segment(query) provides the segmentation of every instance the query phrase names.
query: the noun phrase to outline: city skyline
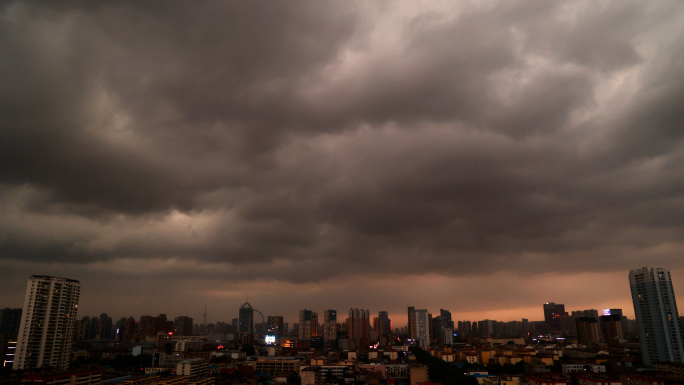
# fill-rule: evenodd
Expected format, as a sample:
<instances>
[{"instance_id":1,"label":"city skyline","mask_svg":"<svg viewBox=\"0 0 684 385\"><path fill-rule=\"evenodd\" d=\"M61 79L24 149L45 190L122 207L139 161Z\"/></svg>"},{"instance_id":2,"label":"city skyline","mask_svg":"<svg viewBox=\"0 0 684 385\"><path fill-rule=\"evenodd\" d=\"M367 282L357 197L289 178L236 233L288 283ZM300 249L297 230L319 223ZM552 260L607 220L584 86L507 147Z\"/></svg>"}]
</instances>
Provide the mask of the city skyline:
<instances>
[{"instance_id":1,"label":"city skyline","mask_svg":"<svg viewBox=\"0 0 684 385\"><path fill-rule=\"evenodd\" d=\"M543 302L565 303L565 310L621 308L634 319L626 271L644 266L662 266L671 270L675 295L684 297L684 110L684 3L680 1L637 2L610 0L601 3L498 0L442 2L231 2L27 2L8 0L0 3L0 293L0 307L21 307L26 278L36 274L70 277L81 281L80 313L93 316L106 312L114 317L166 314L203 320L206 303L208 322L231 320L246 300L266 315L283 315L291 324L301 309L347 311L351 308L388 311L396 326L404 326L406 309L450 310L455 319L540 320Z\"/></svg>"},{"instance_id":2,"label":"city skyline","mask_svg":"<svg viewBox=\"0 0 684 385\"><path fill-rule=\"evenodd\" d=\"M549 303L543 303L523 309L530 313L518 313L523 315L517 318L505 318L497 317L496 314L502 314L500 310L482 313L470 313L451 310L454 322L465 320L471 321L492 320L505 322L514 321L519 321L524 318L530 321L545 322L545 306ZM192 311L182 310L178 313L160 310L149 311L138 314L134 312L113 313L106 310L107 306L103 306L101 311L97 311L98 315L102 313L108 314L115 319L132 316L136 318L143 316L154 316L158 314L165 314L170 317L189 317L195 319L194 325L201 325L204 317L193 315ZM604 310L617 308L622 310L622 314L631 319L635 318L633 305L630 298L629 306L623 307L617 306L613 303L607 307L603 301L604 306L594 307L580 304L567 306L566 311L568 313L590 309L597 311L597 315L601 315ZM254 308L263 313L265 321L268 317L276 316L284 317L284 321L291 326L299 320L302 310L295 310L294 300L292 303L283 304L287 310L283 312L272 312L268 309ZM252 303L244 302L234 309L222 306L217 314L225 314L225 316L212 316L207 318L207 324L219 322L225 322L230 323L232 319L239 319L241 310L246 306L251 310ZM406 311L406 307L393 311L388 312L394 328L408 326ZM439 315L441 310L450 310L440 306L438 310L428 306L426 310L435 317ZM387 312L386 307L379 306L378 310L370 309L370 316L371 320L382 311ZM97 316L95 312L90 312L80 307L81 316ZM354 306L344 305L333 310L344 312ZM307 310L322 314L325 310L314 309ZM202 316L207 312L206 304L202 309ZM21 308L21 306L4 306L4 308ZM252 316L252 323L258 323L258 319ZM323 325L322 315L318 321L318 325ZM569 305L559 303L560 307ZM154 309L161 309L159 306ZM524 311L519 309L516 311Z\"/></svg>"}]
</instances>

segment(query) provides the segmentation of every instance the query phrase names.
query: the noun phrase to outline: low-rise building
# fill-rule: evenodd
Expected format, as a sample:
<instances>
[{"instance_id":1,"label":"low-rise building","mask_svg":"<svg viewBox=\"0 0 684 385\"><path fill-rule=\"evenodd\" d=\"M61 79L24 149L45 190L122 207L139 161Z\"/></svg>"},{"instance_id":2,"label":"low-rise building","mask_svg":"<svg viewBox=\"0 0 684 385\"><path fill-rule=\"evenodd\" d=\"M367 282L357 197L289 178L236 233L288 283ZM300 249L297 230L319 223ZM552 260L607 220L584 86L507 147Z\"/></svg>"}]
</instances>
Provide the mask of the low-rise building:
<instances>
[{"instance_id":1,"label":"low-rise building","mask_svg":"<svg viewBox=\"0 0 684 385\"><path fill-rule=\"evenodd\" d=\"M321 369L319 366L308 366L300 371L301 385L321 385L322 382Z\"/></svg>"},{"instance_id":2,"label":"low-rise building","mask_svg":"<svg viewBox=\"0 0 684 385\"><path fill-rule=\"evenodd\" d=\"M88 371L83 371L65 372L45 374L31 374L22 378L22 384L31 385L99 385L102 378L102 370L90 370Z\"/></svg>"},{"instance_id":3,"label":"low-rise building","mask_svg":"<svg viewBox=\"0 0 684 385\"><path fill-rule=\"evenodd\" d=\"M606 373L606 365L586 364L562 364L562 370L563 374L567 374L572 373L581 372Z\"/></svg>"},{"instance_id":4,"label":"low-rise building","mask_svg":"<svg viewBox=\"0 0 684 385\"><path fill-rule=\"evenodd\" d=\"M677 381L673 381L671 378L652 372L648 374L630 374L628 377L625 385L671 385L674 383L678 383Z\"/></svg>"},{"instance_id":5,"label":"low-rise building","mask_svg":"<svg viewBox=\"0 0 684 385\"><path fill-rule=\"evenodd\" d=\"M478 358L479 358L477 353L469 352L465 352L461 353L462 360L470 364L474 364L479 362Z\"/></svg>"},{"instance_id":6,"label":"low-rise building","mask_svg":"<svg viewBox=\"0 0 684 385\"><path fill-rule=\"evenodd\" d=\"M605 375L590 374L588 375L580 375L576 376L577 385L622 385L622 381L617 378L610 378Z\"/></svg>"},{"instance_id":7,"label":"low-rise building","mask_svg":"<svg viewBox=\"0 0 684 385\"><path fill-rule=\"evenodd\" d=\"M528 380L529 385L566 385L566 380L553 376L536 375L532 376L526 376L527 382Z\"/></svg>"},{"instance_id":8,"label":"low-rise building","mask_svg":"<svg viewBox=\"0 0 684 385\"><path fill-rule=\"evenodd\" d=\"M409 385L416 385L428 381L428 370L427 366L420 364L412 364L409 368Z\"/></svg>"},{"instance_id":9,"label":"low-rise building","mask_svg":"<svg viewBox=\"0 0 684 385\"><path fill-rule=\"evenodd\" d=\"M196 376L206 376L208 373L208 362L201 358L196 358L179 362L176 366L176 375L181 375L193 377Z\"/></svg>"},{"instance_id":10,"label":"low-rise building","mask_svg":"<svg viewBox=\"0 0 684 385\"><path fill-rule=\"evenodd\" d=\"M256 373L267 373L271 375L281 372L289 372L287 371L299 372L302 365L302 360L289 356L275 356L271 357L258 357L256 361L255 370Z\"/></svg>"},{"instance_id":11,"label":"low-rise building","mask_svg":"<svg viewBox=\"0 0 684 385\"><path fill-rule=\"evenodd\" d=\"M669 373L674 378L681 381L684 381L684 363L668 362L657 362L653 364L655 370Z\"/></svg>"},{"instance_id":12,"label":"low-rise building","mask_svg":"<svg viewBox=\"0 0 684 385\"><path fill-rule=\"evenodd\" d=\"M409 364L403 363L389 363L385 365L385 369L387 378L409 378Z\"/></svg>"}]
</instances>

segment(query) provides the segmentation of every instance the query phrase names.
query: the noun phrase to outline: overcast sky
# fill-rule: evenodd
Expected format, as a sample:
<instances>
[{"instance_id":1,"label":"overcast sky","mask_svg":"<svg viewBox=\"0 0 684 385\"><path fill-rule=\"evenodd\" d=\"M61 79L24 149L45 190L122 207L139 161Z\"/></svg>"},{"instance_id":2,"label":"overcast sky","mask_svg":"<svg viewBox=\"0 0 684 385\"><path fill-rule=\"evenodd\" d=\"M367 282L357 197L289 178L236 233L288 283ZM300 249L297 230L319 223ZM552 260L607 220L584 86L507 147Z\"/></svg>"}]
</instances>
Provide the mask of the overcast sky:
<instances>
[{"instance_id":1,"label":"overcast sky","mask_svg":"<svg viewBox=\"0 0 684 385\"><path fill-rule=\"evenodd\" d=\"M231 321L246 298L265 315L283 315L291 323L300 309L348 311L350 307L389 311L396 327L406 323L406 307L451 310L455 319L542 320L542 302L566 303L566 310L620 308L633 317L627 270L647 266L671 268L677 295L684 304L684 8L682 1L307 1L172 2L2 1L0 12L0 307L21 306L28 276L35 274L59 275L82 281L79 317L106 312L115 317L165 314L201 317L206 303L209 322Z\"/></svg>"}]
</instances>

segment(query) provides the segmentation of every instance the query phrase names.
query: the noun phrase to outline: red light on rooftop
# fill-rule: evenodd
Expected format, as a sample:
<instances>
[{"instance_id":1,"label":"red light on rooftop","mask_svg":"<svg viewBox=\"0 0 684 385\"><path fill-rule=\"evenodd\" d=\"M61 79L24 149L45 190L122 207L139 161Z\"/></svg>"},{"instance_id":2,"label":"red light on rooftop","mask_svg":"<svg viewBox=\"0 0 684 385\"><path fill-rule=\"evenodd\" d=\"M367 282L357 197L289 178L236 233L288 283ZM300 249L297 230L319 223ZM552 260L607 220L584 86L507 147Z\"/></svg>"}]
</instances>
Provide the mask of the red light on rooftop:
<instances>
[{"instance_id":1,"label":"red light on rooftop","mask_svg":"<svg viewBox=\"0 0 684 385\"><path fill-rule=\"evenodd\" d=\"M173 335L173 332L168 332L168 335Z\"/></svg>"}]
</instances>

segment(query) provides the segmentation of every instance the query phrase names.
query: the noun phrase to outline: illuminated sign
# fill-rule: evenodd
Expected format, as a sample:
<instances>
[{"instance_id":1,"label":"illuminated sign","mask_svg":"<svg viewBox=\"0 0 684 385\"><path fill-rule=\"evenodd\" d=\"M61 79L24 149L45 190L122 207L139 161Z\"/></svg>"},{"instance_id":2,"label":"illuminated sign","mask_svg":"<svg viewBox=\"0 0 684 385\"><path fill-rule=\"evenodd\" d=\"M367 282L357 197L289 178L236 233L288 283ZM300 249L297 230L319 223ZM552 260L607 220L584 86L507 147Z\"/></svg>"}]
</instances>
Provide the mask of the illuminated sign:
<instances>
[{"instance_id":1,"label":"illuminated sign","mask_svg":"<svg viewBox=\"0 0 684 385\"><path fill-rule=\"evenodd\" d=\"M267 345L271 345L276 343L276 336L274 335L266 335L265 338L265 342Z\"/></svg>"},{"instance_id":2,"label":"illuminated sign","mask_svg":"<svg viewBox=\"0 0 684 385\"><path fill-rule=\"evenodd\" d=\"M611 313L610 309L603 309L603 315L611 315Z\"/></svg>"}]
</instances>

